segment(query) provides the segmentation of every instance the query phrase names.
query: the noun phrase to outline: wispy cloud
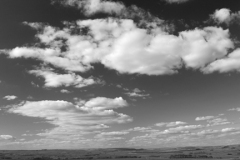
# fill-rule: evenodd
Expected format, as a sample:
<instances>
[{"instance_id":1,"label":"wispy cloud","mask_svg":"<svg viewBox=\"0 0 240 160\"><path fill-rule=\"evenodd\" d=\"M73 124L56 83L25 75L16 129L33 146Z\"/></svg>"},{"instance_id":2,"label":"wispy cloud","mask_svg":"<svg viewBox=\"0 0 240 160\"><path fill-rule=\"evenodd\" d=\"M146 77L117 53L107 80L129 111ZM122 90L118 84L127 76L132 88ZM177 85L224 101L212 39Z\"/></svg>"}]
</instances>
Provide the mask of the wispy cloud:
<instances>
[{"instance_id":1,"label":"wispy cloud","mask_svg":"<svg viewBox=\"0 0 240 160\"><path fill-rule=\"evenodd\" d=\"M18 97L14 95L8 95L2 98L7 100L8 100L8 101L17 99Z\"/></svg>"},{"instance_id":2,"label":"wispy cloud","mask_svg":"<svg viewBox=\"0 0 240 160\"><path fill-rule=\"evenodd\" d=\"M97 97L89 100L90 101L84 101L81 106L72 104L74 103L63 101L38 101L32 102L28 101L12 107L7 111L10 113L19 114L23 116L33 117L37 117L45 119L49 123L57 126L51 130L39 134L37 135L44 136L55 136L60 137L64 135L69 135L80 134L85 131L92 130L96 130L108 128L110 127L105 124L120 123L124 123L131 122L132 118L127 115L113 111L112 109L124 107L128 105L126 101L121 98L121 97L113 99L101 97Z\"/></svg>"},{"instance_id":3,"label":"wispy cloud","mask_svg":"<svg viewBox=\"0 0 240 160\"><path fill-rule=\"evenodd\" d=\"M183 125L188 124L186 122L178 121L174 122L166 122L156 123L155 126L161 127L166 126L167 127L171 127L181 125Z\"/></svg>"}]
</instances>

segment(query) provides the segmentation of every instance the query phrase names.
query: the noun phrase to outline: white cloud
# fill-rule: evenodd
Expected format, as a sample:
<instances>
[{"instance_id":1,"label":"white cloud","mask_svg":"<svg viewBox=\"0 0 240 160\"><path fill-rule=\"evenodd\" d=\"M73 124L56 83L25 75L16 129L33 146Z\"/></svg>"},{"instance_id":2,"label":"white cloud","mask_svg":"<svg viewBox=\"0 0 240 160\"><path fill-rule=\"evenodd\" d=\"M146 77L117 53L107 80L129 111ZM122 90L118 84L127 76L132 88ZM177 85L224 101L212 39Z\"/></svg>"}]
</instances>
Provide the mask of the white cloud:
<instances>
[{"instance_id":1,"label":"white cloud","mask_svg":"<svg viewBox=\"0 0 240 160\"><path fill-rule=\"evenodd\" d=\"M210 123L207 125L208 127L211 126L223 125L230 124L230 122L225 118L213 118L215 119L210 119L206 122Z\"/></svg>"},{"instance_id":2,"label":"white cloud","mask_svg":"<svg viewBox=\"0 0 240 160\"><path fill-rule=\"evenodd\" d=\"M231 10L226 8L221 8L223 9L216 10L214 14L210 16L218 23L224 23L228 25L235 20L238 20L240 17L240 11L235 13L231 13Z\"/></svg>"},{"instance_id":3,"label":"white cloud","mask_svg":"<svg viewBox=\"0 0 240 160\"><path fill-rule=\"evenodd\" d=\"M0 135L0 140L11 140L15 139L13 136L9 135Z\"/></svg>"},{"instance_id":4,"label":"white cloud","mask_svg":"<svg viewBox=\"0 0 240 160\"><path fill-rule=\"evenodd\" d=\"M217 71L221 73L233 71L238 71L239 73L240 69L240 50L239 48L235 50L226 57L223 58L215 61L211 63L204 69L202 70L206 73L211 73Z\"/></svg>"},{"instance_id":5,"label":"white cloud","mask_svg":"<svg viewBox=\"0 0 240 160\"><path fill-rule=\"evenodd\" d=\"M102 129L110 127L104 124L120 123L124 123L132 121L132 118L127 115L113 111L112 109L114 109L127 106L127 102L120 97L113 99L101 97L97 97L84 102L80 105L75 105L69 102L65 101L40 101L32 102L28 101L15 106L9 109L8 112L30 117L37 117L45 119L49 123L53 124L56 126L54 129L46 131L45 133L39 133L38 136L53 136L60 137L66 135L71 135L84 133L84 131L91 130L95 130Z\"/></svg>"},{"instance_id":6,"label":"white cloud","mask_svg":"<svg viewBox=\"0 0 240 160\"><path fill-rule=\"evenodd\" d=\"M53 72L49 70L32 70L28 73L34 74L38 76L40 76L44 78L45 80L45 87L52 87L69 86L73 86L77 88L79 88L95 84L100 83L100 80L96 81L92 78L86 78L86 79L80 76L73 73L65 74L58 74Z\"/></svg>"},{"instance_id":7,"label":"white cloud","mask_svg":"<svg viewBox=\"0 0 240 160\"><path fill-rule=\"evenodd\" d=\"M184 126L179 126L174 128L170 128L164 131L164 132L169 133L173 133L177 132L186 131L198 129L203 128L203 126L201 125L188 125Z\"/></svg>"},{"instance_id":8,"label":"white cloud","mask_svg":"<svg viewBox=\"0 0 240 160\"><path fill-rule=\"evenodd\" d=\"M239 111L240 113L240 107L236 108L229 109L229 111Z\"/></svg>"},{"instance_id":9,"label":"white cloud","mask_svg":"<svg viewBox=\"0 0 240 160\"><path fill-rule=\"evenodd\" d=\"M231 11L229 9L223 8L219 10L216 10L214 14L212 15L214 19L216 19L219 23L223 23L223 22L227 23L231 22L230 21L231 12L230 14Z\"/></svg>"},{"instance_id":10,"label":"white cloud","mask_svg":"<svg viewBox=\"0 0 240 160\"><path fill-rule=\"evenodd\" d=\"M130 97L140 97L144 99L145 99L145 98L150 96L151 95L144 92L146 91L142 90L141 90L137 88L133 89L132 91L124 93Z\"/></svg>"},{"instance_id":11,"label":"white cloud","mask_svg":"<svg viewBox=\"0 0 240 160\"><path fill-rule=\"evenodd\" d=\"M99 134L96 135L95 138L102 138L114 136L114 137L119 136L123 136L128 134L130 132L122 131L114 131L112 132L103 132Z\"/></svg>"},{"instance_id":12,"label":"white cloud","mask_svg":"<svg viewBox=\"0 0 240 160\"><path fill-rule=\"evenodd\" d=\"M18 98L17 96L13 95L8 95L4 97L3 98L3 99L10 100L14 100Z\"/></svg>"},{"instance_id":13,"label":"white cloud","mask_svg":"<svg viewBox=\"0 0 240 160\"><path fill-rule=\"evenodd\" d=\"M165 26L163 23L164 21L154 16L149 12L145 11L144 9L140 8L135 5L132 5L128 7L126 7L123 3L119 2L108 1L104 0L67 0L59 1L55 0L55 2L59 3L59 2L64 6L69 6L74 7L80 9L82 13L83 13L87 16L91 16L98 13L103 13L112 15L121 19L130 19L137 20L139 26L145 26L150 27L150 26L154 27L159 26L159 25L164 26L166 30L171 30L172 28L173 27Z\"/></svg>"},{"instance_id":14,"label":"white cloud","mask_svg":"<svg viewBox=\"0 0 240 160\"><path fill-rule=\"evenodd\" d=\"M65 89L60 90L61 93L70 93L70 91Z\"/></svg>"},{"instance_id":15,"label":"white cloud","mask_svg":"<svg viewBox=\"0 0 240 160\"><path fill-rule=\"evenodd\" d=\"M229 37L229 31L221 28L211 27L180 32L178 36L167 34L162 27L156 27L152 29L147 29L139 28L132 20L107 18L109 19L99 19L76 21L77 25L70 24L65 28L61 30L50 26L45 26L33 23L28 25L43 30L37 36L41 42L51 47L45 49L33 47L18 47L7 52L10 58L18 58L20 57L37 59L68 71L79 72L84 72L92 68L91 63L101 63L110 69L114 69L121 73L154 75L173 74L184 65L188 68L198 69L202 69L208 64L216 60L224 57L228 54L228 50L234 47L233 43ZM80 29L88 27L89 29L88 33L75 35L70 33L75 28ZM61 51L61 46L67 46L65 51ZM58 39L65 39L66 42L61 41Z\"/></svg>"},{"instance_id":16,"label":"white cloud","mask_svg":"<svg viewBox=\"0 0 240 160\"><path fill-rule=\"evenodd\" d=\"M188 124L186 122L178 121L174 122L163 122L155 124L155 126L161 127L165 126L168 127L172 127L180 125L183 125Z\"/></svg>"},{"instance_id":17,"label":"white cloud","mask_svg":"<svg viewBox=\"0 0 240 160\"><path fill-rule=\"evenodd\" d=\"M83 10L84 13L89 16L97 13L101 13L116 14L120 14L125 8L125 7L122 3L109 1L97 0L64 0L60 2L63 4L63 5L76 7L82 10Z\"/></svg>"},{"instance_id":18,"label":"white cloud","mask_svg":"<svg viewBox=\"0 0 240 160\"><path fill-rule=\"evenodd\" d=\"M196 117L196 119L194 120L198 121L209 120L215 118L215 116L207 116L203 117Z\"/></svg>"},{"instance_id":19,"label":"white cloud","mask_svg":"<svg viewBox=\"0 0 240 160\"><path fill-rule=\"evenodd\" d=\"M166 2L171 4L174 3L184 3L189 1L191 0L163 0L166 1Z\"/></svg>"}]
</instances>

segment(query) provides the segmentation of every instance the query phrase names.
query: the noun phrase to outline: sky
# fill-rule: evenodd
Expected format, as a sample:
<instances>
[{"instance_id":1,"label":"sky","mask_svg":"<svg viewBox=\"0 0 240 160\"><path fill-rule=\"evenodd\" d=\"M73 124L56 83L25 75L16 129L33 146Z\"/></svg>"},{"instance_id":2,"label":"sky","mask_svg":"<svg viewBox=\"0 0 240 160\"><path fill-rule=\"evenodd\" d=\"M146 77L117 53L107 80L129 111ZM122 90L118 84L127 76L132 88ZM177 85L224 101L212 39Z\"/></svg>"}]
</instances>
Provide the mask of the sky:
<instances>
[{"instance_id":1,"label":"sky","mask_svg":"<svg viewBox=\"0 0 240 160\"><path fill-rule=\"evenodd\" d=\"M196 146L209 146L239 144L240 126L240 74L240 1L233 0L94 0L0 0L0 149L69 149L130 147L135 148L154 148Z\"/></svg>"}]
</instances>

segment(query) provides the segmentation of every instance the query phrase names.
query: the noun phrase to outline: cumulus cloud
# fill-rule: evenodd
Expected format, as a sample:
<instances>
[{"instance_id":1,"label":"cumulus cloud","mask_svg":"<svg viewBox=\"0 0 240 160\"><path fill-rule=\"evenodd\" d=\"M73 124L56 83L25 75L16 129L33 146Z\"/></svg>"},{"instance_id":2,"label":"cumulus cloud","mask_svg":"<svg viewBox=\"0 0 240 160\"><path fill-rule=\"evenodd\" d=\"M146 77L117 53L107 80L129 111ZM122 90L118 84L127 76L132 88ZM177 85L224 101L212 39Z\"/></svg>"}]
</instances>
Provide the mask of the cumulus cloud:
<instances>
[{"instance_id":1,"label":"cumulus cloud","mask_svg":"<svg viewBox=\"0 0 240 160\"><path fill-rule=\"evenodd\" d=\"M229 55L221 59L215 61L211 63L204 69L202 70L206 73L218 72L222 73L234 71L240 71L240 50L239 48L233 51L234 52L229 53Z\"/></svg>"},{"instance_id":2,"label":"cumulus cloud","mask_svg":"<svg viewBox=\"0 0 240 160\"><path fill-rule=\"evenodd\" d=\"M0 135L0 141L1 139L4 140L10 140L14 139L14 137L10 135Z\"/></svg>"},{"instance_id":3,"label":"cumulus cloud","mask_svg":"<svg viewBox=\"0 0 240 160\"><path fill-rule=\"evenodd\" d=\"M8 95L2 98L7 100L11 101L9 100L14 100L18 98L17 96L13 95Z\"/></svg>"},{"instance_id":4,"label":"cumulus cloud","mask_svg":"<svg viewBox=\"0 0 240 160\"><path fill-rule=\"evenodd\" d=\"M184 126L179 126L174 128L170 128L164 131L163 133L172 133L186 131L198 129L205 127L201 125L186 125Z\"/></svg>"},{"instance_id":5,"label":"cumulus cloud","mask_svg":"<svg viewBox=\"0 0 240 160\"><path fill-rule=\"evenodd\" d=\"M112 109L116 109L121 107L125 107L128 105L126 101L121 98L121 97L113 99L101 97L97 97L84 102L80 105L74 105L73 103L65 101L37 101L33 102L29 101L22 103L11 108L7 112L17 114L24 116L33 117L37 117L45 119L47 122L52 124L56 126L55 128L44 133L39 133L38 136L55 136L80 134L85 131L90 130L94 130L108 128L110 127L105 124L120 123L124 123L132 121L132 118L127 115L113 111Z\"/></svg>"},{"instance_id":6,"label":"cumulus cloud","mask_svg":"<svg viewBox=\"0 0 240 160\"><path fill-rule=\"evenodd\" d=\"M80 76L73 73L65 74L58 74L53 72L49 70L32 70L28 72L31 74L35 74L36 76L40 76L44 78L45 80L45 87L52 87L69 86L73 86L77 88L81 88L87 86L99 83L101 83L101 81L99 80L95 80L92 78L86 78L86 79Z\"/></svg>"},{"instance_id":7,"label":"cumulus cloud","mask_svg":"<svg viewBox=\"0 0 240 160\"><path fill-rule=\"evenodd\" d=\"M218 23L224 23L229 25L232 22L240 18L240 11L235 13L231 13L231 10L226 8L221 8L223 9L216 10L213 15L210 16Z\"/></svg>"},{"instance_id":8,"label":"cumulus cloud","mask_svg":"<svg viewBox=\"0 0 240 160\"><path fill-rule=\"evenodd\" d=\"M144 99L145 99L145 98L150 96L151 95L144 92L146 91L142 90L141 90L137 88L133 89L132 91L124 93L130 97L140 97Z\"/></svg>"},{"instance_id":9,"label":"cumulus cloud","mask_svg":"<svg viewBox=\"0 0 240 160\"><path fill-rule=\"evenodd\" d=\"M18 47L5 52L11 58L18 58L20 57L37 59L68 71L79 72L85 72L92 68L92 63L101 63L108 68L116 70L121 73L138 74L156 75L173 74L184 65L188 68L198 69L202 69L208 64L227 55L229 50L235 46L229 37L229 31L221 28L213 27L209 27L180 32L179 36L171 35L163 30L161 27L156 27L151 30L137 27L133 20L108 18L109 19L98 19L77 21L76 24L69 24L63 29L59 29L49 26L44 26L37 24L28 24L41 30L37 36L40 42L50 47L45 49L33 47ZM79 29L81 34L73 34L73 29ZM82 28L88 28L87 33L81 33ZM63 51L60 49L63 45L67 49Z\"/></svg>"},{"instance_id":10,"label":"cumulus cloud","mask_svg":"<svg viewBox=\"0 0 240 160\"><path fill-rule=\"evenodd\" d=\"M103 13L122 19L132 19L137 22L137 25L145 27L164 26L166 30L172 30L172 27L170 27L166 25L164 25L164 21L155 16L153 16L150 12L143 10L145 9L140 8L135 5L132 5L128 7L126 7L123 3L103 0L63 0L59 1L55 0L53 1L59 3L65 6L69 6L74 7L78 9L87 16L91 16L98 13Z\"/></svg>"},{"instance_id":11,"label":"cumulus cloud","mask_svg":"<svg viewBox=\"0 0 240 160\"><path fill-rule=\"evenodd\" d=\"M155 126L161 127L165 126L168 127L172 127L180 125L183 125L188 124L186 122L178 121L174 122L163 122L155 124Z\"/></svg>"},{"instance_id":12,"label":"cumulus cloud","mask_svg":"<svg viewBox=\"0 0 240 160\"><path fill-rule=\"evenodd\" d=\"M87 16L89 16L98 13L118 14L120 14L125 8L125 7L122 3L118 2L107 1L99 0L63 0L59 2L63 4L62 5L75 7L82 10ZM55 2L57 2L56 0Z\"/></svg>"},{"instance_id":13,"label":"cumulus cloud","mask_svg":"<svg viewBox=\"0 0 240 160\"><path fill-rule=\"evenodd\" d=\"M215 118L215 116L207 116L203 117L196 117L196 119L194 120L198 121L209 120Z\"/></svg>"},{"instance_id":14,"label":"cumulus cloud","mask_svg":"<svg viewBox=\"0 0 240 160\"><path fill-rule=\"evenodd\" d=\"M69 90L63 89L59 91L62 93L71 93Z\"/></svg>"}]
</instances>

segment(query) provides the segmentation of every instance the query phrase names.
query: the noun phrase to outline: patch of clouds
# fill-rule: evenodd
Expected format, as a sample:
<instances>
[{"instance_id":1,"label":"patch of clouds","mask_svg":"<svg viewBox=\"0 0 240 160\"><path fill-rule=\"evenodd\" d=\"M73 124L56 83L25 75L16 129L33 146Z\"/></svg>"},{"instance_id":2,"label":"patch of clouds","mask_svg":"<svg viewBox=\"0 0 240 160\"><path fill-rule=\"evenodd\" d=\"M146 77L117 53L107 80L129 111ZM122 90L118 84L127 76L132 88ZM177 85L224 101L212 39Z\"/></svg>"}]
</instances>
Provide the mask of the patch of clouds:
<instances>
[{"instance_id":1,"label":"patch of clouds","mask_svg":"<svg viewBox=\"0 0 240 160\"><path fill-rule=\"evenodd\" d=\"M36 135L43 136L52 137L65 139L67 135L82 134L88 134L89 132L94 133L94 131L109 128L107 124L118 123L124 123L131 122L132 118L127 115L113 111L115 109L125 107L128 105L127 102L120 97L114 99L102 97L97 97L91 99L87 101L82 101L81 105L76 105L70 102L64 101L34 101L27 101L15 106L11 107L7 112L17 114L24 116L31 117L36 117L45 119L49 123L55 125L55 127L42 133Z\"/></svg>"},{"instance_id":2,"label":"patch of clouds","mask_svg":"<svg viewBox=\"0 0 240 160\"><path fill-rule=\"evenodd\" d=\"M204 117L196 117L195 121L196 120L197 121L201 121L213 119L216 117L214 116L206 116Z\"/></svg>"},{"instance_id":3,"label":"patch of clouds","mask_svg":"<svg viewBox=\"0 0 240 160\"><path fill-rule=\"evenodd\" d=\"M232 13L230 9L224 8L217 10L214 12L215 13L211 15L212 19L216 21L216 22L220 24L223 23L227 24L228 26L231 23L240 19L240 11L236 12L237 13Z\"/></svg>"},{"instance_id":4,"label":"patch of clouds","mask_svg":"<svg viewBox=\"0 0 240 160\"><path fill-rule=\"evenodd\" d=\"M179 36L171 35L165 31L160 27L156 27L150 30L137 27L133 20L108 18L107 19L80 20L75 23L66 24L66 28L59 29L49 26L32 23L29 25L40 30L37 36L41 43L51 47L47 48L27 47L17 47L11 50L5 51L9 58L20 58L20 57L37 59L65 70L75 72L85 72L93 68L92 63L101 63L106 67L117 71L120 73L155 75L173 74L177 73L179 69L183 67L203 70L208 64L213 62L217 59L223 58L228 54L228 50L234 48L234 43L229 37L229 31L216 27L208 27L180 32ZM73 34L72 31L77 28L81 34ZM81 33L84 28L88 29L87 33ZM62 45L66 47L66 51L61 50Z\"/></svg>"},{"instance_id":5,"label":"patch of clouds","mask_svg":"<svg viewBox=\"0 0 240 160\"><path fill-rule=\"evenodd\" d=\"M236 108L229 109L229 111L236 111L240 112L240 107Z\"/></svg>"},{"instance_id":6,"label":"patch of clouds","mask_svg":"<svg viewBox=\"0 0 240 160\"><path fill-rule=\"evenodd\" d=\"M9 135L0 135L0 141L3 140L14 140L15 138L13 136Z\"/></svg>"},{"instance_id":7,"label":"patch of clouds","mask_svg":"<svg viewBox=\"0 0 240 160\"><path fill-rule=\"evenodd\" d=\"M124 93L130 97L136 98L139 97L145 99L151 95L144 92L146 91L142 90L141 90L137 88L133 89L132 91Z\"/></svg>"},{"instance_id":8,"label":"patch of clouds","mask_svg":"<svg viewBox=\"0 0 240 160\"><path fill-rule=\"evenodd\" d=\"M71 93L69 90L63 89L59 91L62 93Z\"/></svg>"},{"instance_id":9,"label":"patch of clouds","mask_svg":"<svg viewBox=\"0 0 240 160\"><path fill-rule=\"evenodd\" d=\"M208 126L209 127L210 126L214 126L223 125L230 124L230 122L225 118L213 118L215 119L210 119L207 121L208 123L207 127Z\"/></svg>"},{"instance_id":10,"label":"patch of clouds","mask_svg":"<svg viewBox=\"0 0 240 160\"><path fill-rule=\"evenodd\" d=\"M180 125L183 125L188 124L186 122L178 121L174 122L166 122L156 123L155 126L161 127L165 126L166 127L172 127Z\"/></svg>"},{"instance_id":11,"label":"patch of clouds","mask_svg":"<svg viewBox=\"0 0 240 160\"><path fill-rule=\"evenodd\" d=\"M82 10L85 15L90 16L97 13L118 14L117 15L121 14L124 9L126 8L125 5L119 2L106 1L100 0L64 0L60 1L60 3L65 6L70 6L75 7L81 10ZM59 2L57 1L52 1L55 2Z\"/></svg>"},{"instance_id":12,"label":"patch of clouds","mask_svg":"<svg viewBox=\"0 0 240 160\"><path fill-rule=\"evenodd\" d=\"M18 97L14 95L8 95L4 97L3 98L3 99L8 100L8 101L17 99Z\"/></svg>"},{"instance_id":13,"label":"patch of clouds","mask_svg":"<svg viewBox=\"0 0 240 160\"><path fill-rule=\"evenodd\" d=\"M64 86L68 87L69 86L73 86L76 88L80 88L91 85L96 84L98 84L102 82L99 80L95 80L92 78L84 78L74 73L63 74L59 74L55 73L50 70L32 70L28 72L31 74L35 74L34 75L43 77L45 80L45 87L57 87Z\"/></svg>"},{"instance_id":14,"label":"patch of clouds","mask_svg":"<svg viewBox=\"0 0 240 160\"><path fill-rule=\"evenodd\" d=\"M207 74L214 72L226 73L227 72L235 71L239 72L240 70L240 50L238 47L237 49L230 53L225 57L221 59L219 59L211 63L204 69L203 70L204 73L209 73Z\"/></svg>"},{"instance_id":15,"label":"patch of clouds","mask_svg":"<svg viewBox=\"0 0 240 160\"><path fill-rule=\"evenodd\" d=\"M130 5L132 6L127 7L122 3L121 2L117 2L101 0L65 0L59 1L53 0L53 2L56 2L61 4L64 6L68 6L80 9L81 12L87 16L91 16L99 13L103 13L122 19L132 19L136 21L138 25L138 26L149 27L153 27L160 26L165 27L166 30L172 30L172 27L165 25L164 26L164 21L153 15L149 12L144 10L145 9L140 8L135 5Z\"/></svg>"}]
</instances>

